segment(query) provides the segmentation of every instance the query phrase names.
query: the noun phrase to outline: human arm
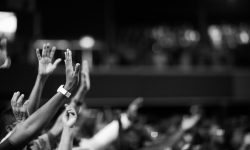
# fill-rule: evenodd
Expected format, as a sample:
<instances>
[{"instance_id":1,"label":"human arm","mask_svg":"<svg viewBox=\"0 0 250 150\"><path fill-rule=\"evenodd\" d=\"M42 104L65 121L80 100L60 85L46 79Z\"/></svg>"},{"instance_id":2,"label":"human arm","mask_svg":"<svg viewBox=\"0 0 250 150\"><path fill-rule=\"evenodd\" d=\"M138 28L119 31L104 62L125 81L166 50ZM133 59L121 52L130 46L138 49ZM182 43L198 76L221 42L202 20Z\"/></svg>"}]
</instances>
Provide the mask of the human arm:
<instances>
[{"instance_id":1,"label":"human arm","mask_svg":"<svg viewBox=\"0 0 250 150\"><path fill-rule=\"evenodd\" d=\"M42 57L40 54L39 49L36 49L36 52L38 60L38 74L33 88L28 100L30 101L27 110L29 114L31 114L37 110L39 108L41 95L46 81L49 76L49 75L53 73L57 66L61 61L61 59L59 58L54 61L54 63L52 62L56 48L54 47L51 48L50 44L48 43L43 45L42 53Z\"/></svg>"},{"instance_id":2,"label":"human arm","mask_svg":"<svg viewBox=\"0 0 250 150\"><path fill-rule=\"evenodd\" d=\"M164 139L164 146L171 147L181 138L186 131L194 127L200 119L201 118L200 114L194 114L190 116L184 116L182 119L182 121L179 129L168 138Z\"/></svg>"},{"instance_id":3,"label":"human arm","mask_svg":"<svg viewBox=\"0 0 250 150\"><path fill-rule=\"evenodd\" d=\"M97 133L90 139L81 141L80 146L82 148L91 147L91 149L95 150L99 150L104 148L110 144L118 138L119 134L119 128L120 128L118 120L113 120L112 122L107 125ZM130 127L137 116L137 112L139 108L142 104L143 100L143 98L138 97L140 98L135 99L129 106L126 112L127 113L122 113L120 117L121 125L121 127L123 130L128 128Z\"/></svg>"},{"instance_id":4,"label":"human arm","mask_svg":"<svg viewBox=\"0 0 250 150\"><path fill-rule=\"evenodd\" d=\"M83 60L82 63L81 77L81 81L80 86L77 92L71 100L70 105L74 107L75 108L78 113L80 108L84 100L85 94L89 91L90 87L90 83L89 70L87 61ZM55 123L51 129L49 131L50 134L54 136L51 137L58 137L61 133L63 129L62 120L62 113L57 119Z\"/></svg>"},{"instance_id":5,"label":"human arm","mask_svg":"<svg viewBox=\"0 0 250 150\"><path fill-rule=\"evenodd\" d=\"M62 118L63 126L63 130L60 143L59 144L58 150L70 150L72 149L73 141L73 134L72 129L74 125L76 122L77 118L77 114L75 108L72 106L68 105L67 107L66 105L66 109L63 114Z\"/></svg>"},{"instance_id":6,"label":"human arm","mask_svg":"<svg viewBox=\"0 0 250 150\"><path fill-rule=\"evenodd\" d=\"M22 147L25 145L39 133L43 128L54 116L62 105L65 104L66 100L65 96L62 93L58 92L47 102L22 123L16 127L13 131L13 132L8 139L13 146L14 144L14 147ZM70 50L68 50L65 54L66 79L66 83L64 87L66 90L71 92L76 86L77 85L80 69L80 65L76 63L75 69L73 69L72 62L72 55Z\"/></svg>"},{"instance_id":7,"label":"human arm","mask_svg":"<svg viewBox=\"0 0 250 150\"><path fill-rule=\"evenodd\" d=\"M84 102L85 97L86 93L90 90L90 82L89 69L88 62L86 60L82 60L82 64L81 77L81 83L79 88L74 96L71 101L71 105L75 106L78 112L80 107Z\"/></svg>"}]
</instances>

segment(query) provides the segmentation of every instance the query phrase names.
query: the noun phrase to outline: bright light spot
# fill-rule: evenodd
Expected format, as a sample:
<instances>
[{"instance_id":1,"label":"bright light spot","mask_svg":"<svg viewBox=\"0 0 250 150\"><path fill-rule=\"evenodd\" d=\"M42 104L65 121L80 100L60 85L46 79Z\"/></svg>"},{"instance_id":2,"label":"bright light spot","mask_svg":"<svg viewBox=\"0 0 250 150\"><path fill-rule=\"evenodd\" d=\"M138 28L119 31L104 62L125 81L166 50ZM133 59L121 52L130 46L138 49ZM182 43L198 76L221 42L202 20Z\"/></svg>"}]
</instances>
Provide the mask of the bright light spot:
<instances>
[{"instance_id":1,"label":"bright light spot","mask_svg":"<svg viewBox=\"0 0 250 150\"><path fill-rule=\"evenodd\" d=\"M208 33L213 43L216 47L219 47L221 45L222 41L222 34L219 28L218 27L213 25L214 26L210 26L208 29Z\"/></svg>"},{"instance_id":2,"label":"bright light spot","mask_svg":"<svg viewBox=\"0 0 250 150\"><path fill-rule=\"evenodd\" d=\"M242 31L239 36L240 36L240 40L242 44L246 44L249 43L249 36L247 32L246 31Z\"/></svg>"},{"instance_id":3,"label":"bright light spot","mask_svg":"<svg viewBox=\"0 0 250 150\"><path fill-rule=\"evenodd\" d=\"M208 30L210 36L212 39L212 40L216 41L220 41L222 36L220 31L218 27L214 26L210 26L209 28L209 32Z\"/></svg>"},{"instance_id":4,"label":"bright light spot","mask_svg":"<svg viewBox=\"0 0 250 150\"><path fill-rule=\"evenodd\" d=\"M151 134L152 139L153 138L157 138L158 136L158 132L152 131Z\"/></svg>"},{"instance_id":5,"label":"bright light spot","mask_svg":"<svg viewBox=\"0 0 250 150\"><path fill-rule=\"evenodd\" d=\"M200 38L198 33L193 30L186 30L184 34L185 39L188 41L194 41L192 42L197 41L200 39L198 38Z\"/></svg>"},{"instance_id":6,"label":"bright light spot","mask_svg":"<svg viewBox=\"0 0 250 150\"><path fill-rule=\"evenodd\" d=\"M86 37L81 38L79 42L80 46L85 49L89 49L93 47L95 43L95 41L92 37L88 36L84 36Z\"/></svg>"},{"instance_id":7,"label":"bright light spot","mask_svg":"<svg viewBox=\"0 0 250 150\"><path fill-rule=\"evenodd\" d=\"M218 129L216 132L216 135L219 136L223 136L224 135L224 131L222 129Z\"/></svg>"},{"instance_id":8,"label":"bright light spot","mask_svg":"<svg viewBox=\"0 0 250 150\"><path fill-rule=\"evenodd\" d=\"M14 13L6 12L0 12L0 34L3 34L7 36L12 36L12 33L13 35L16 31L17 27L17 19Z\"/></svg>"}]
</instances>

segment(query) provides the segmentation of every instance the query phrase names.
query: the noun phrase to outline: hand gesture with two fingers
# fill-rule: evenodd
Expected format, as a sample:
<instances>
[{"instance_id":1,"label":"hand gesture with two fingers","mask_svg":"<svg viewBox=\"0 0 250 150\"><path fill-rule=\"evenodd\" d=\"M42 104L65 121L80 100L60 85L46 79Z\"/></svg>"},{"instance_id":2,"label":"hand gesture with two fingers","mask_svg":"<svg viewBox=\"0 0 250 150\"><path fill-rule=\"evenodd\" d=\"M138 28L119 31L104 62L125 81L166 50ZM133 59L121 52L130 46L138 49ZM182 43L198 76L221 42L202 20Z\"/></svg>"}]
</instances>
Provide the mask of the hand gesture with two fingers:
<instances>
[{"instance_id":1,"label":"hand gesture with two fingers","mask_svg":"<svg viewBox=\"0 0 250 150\"><path fill-rule=\"evenodd\" d=\"M66 109L64 113L63 114L62 119L64 126L71 127L69 128L73 127L76 122L77 118L77 114L75 108L73 106L69 105L66 104L65 106L66 108L64 109Z\"/></svg>"}]
</instances>

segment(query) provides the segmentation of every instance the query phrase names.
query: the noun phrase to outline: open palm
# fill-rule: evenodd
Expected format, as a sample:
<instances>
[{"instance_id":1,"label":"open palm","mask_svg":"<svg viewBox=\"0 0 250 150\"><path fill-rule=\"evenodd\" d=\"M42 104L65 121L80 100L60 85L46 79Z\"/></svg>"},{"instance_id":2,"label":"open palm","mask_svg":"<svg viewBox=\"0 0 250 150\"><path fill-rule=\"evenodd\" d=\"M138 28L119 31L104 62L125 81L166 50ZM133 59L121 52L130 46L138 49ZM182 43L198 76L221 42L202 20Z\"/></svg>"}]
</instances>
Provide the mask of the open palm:
<instances>
[{"instance_id":1,"label":"open palm","mask_svg":"<svg viewBox=\"0 0 250 150\"><path fill-rule=\"evenodd\" d=\"M52 61L56 48L54 47L51 48L49 44L45 44L43 45L42 56L41 56L38 48L36 51L39 63L39 67L38 72L40 75L48 75L52 73L56 68L59 63L60 63L61 59L56 59L54 63L52 63Z\"/></svg>"}]
</instances>

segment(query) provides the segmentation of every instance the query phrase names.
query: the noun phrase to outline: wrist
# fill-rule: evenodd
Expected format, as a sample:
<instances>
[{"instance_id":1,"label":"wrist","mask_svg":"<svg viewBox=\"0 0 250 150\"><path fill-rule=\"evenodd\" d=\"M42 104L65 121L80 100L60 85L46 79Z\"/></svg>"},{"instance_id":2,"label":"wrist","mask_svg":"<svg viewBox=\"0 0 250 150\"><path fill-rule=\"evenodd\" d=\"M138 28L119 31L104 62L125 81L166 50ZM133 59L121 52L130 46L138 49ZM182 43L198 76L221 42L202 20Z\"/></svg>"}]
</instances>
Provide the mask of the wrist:
<instances>
[{"instance_id":1,"label":"wrist","mask_svg":"<svg viewBox=\"0 0 250 150\"><path fill-rule=\"evenodd\" d=\"M69 131L71 127L69 126L65 123L64 122L63 128L64 130Z\"/></svg>"},{"instance_id":2,"label":"wrist","mask_svg":"<svg viewBox=\"0 0 250 150\"><path fill-rule=\"evenodd\" d=\"M71 86L70 86L66 84L65 83L64 88L65 90L70 91L71 91L72 87L71 89Z\"/></svg>"},{"instance_id":3,"label":"wrist","mask_svg":"<svg viewBox=\"0 0 250 150\"><path fill-rule=\"evenodd\" d=\"M73 134L73 128L74 126L71 127L66 124L64 124L63 128L64 132L66 132L69 137L69 138L73 138L74 137Z\"/></svg>"},{"instance_id":4,"label":"wrist","mask_svg":"<svg viewBox=\"0 0 250 150\"><path fill-rule=\"evenodd\" d=\"M38 73L37 78L39 80L45 82L47 79L49 75L42 74Z\"/></svg>"},{"instance_id":5,"label":"wrist","mask_svg":"<svg viewBox=\"0 0 250 150\"><path fill-rule=\"evenodd\" d=\"M72 91L74 86L67 83L64 85L64 89L65 89L70 92Z\"/></svg>"},{"instance_id":6,"label":"wrist","mask_svg":"<svg viewBox=\"0 0 250 150\"><path fill-rule=\"evenodd\" d=\"M66 89L64 85L62 85L57 89L57 93L58 92L62 94L68 98L72 95L71 94L70 91Z\"/></svg>"}]
</instances>

